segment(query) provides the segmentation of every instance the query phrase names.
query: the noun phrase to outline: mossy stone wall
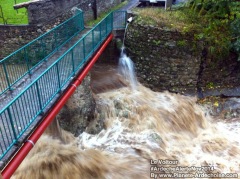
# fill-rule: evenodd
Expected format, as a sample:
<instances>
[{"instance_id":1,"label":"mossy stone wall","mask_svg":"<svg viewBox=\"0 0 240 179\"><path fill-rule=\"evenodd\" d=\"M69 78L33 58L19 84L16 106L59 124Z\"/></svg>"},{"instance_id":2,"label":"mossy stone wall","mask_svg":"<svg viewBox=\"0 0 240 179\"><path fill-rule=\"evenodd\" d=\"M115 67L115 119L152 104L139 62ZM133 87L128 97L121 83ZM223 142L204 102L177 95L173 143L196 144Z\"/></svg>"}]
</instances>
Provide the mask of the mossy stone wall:
<instances>
[{"instance_id":1,"label":"mossy stone wall","mask_svg":"<svg viewBox=\"0 0 240 179\"><path fill-rule=\"evenodd\" d=\"M126 36L126 45L128 50L128 54L136 65L136 69L137 75L140 81L152 89L157 90L166 90L178 92L183 93L190 90L195 92L198 79L199 68L201 60L202 47L196 43L193 39L193 34L184 34L175 30L172 30L164 28L159 28L149 25L143 25L137 22L134 22L129 25Z\"/></svg>"}]
</instances>

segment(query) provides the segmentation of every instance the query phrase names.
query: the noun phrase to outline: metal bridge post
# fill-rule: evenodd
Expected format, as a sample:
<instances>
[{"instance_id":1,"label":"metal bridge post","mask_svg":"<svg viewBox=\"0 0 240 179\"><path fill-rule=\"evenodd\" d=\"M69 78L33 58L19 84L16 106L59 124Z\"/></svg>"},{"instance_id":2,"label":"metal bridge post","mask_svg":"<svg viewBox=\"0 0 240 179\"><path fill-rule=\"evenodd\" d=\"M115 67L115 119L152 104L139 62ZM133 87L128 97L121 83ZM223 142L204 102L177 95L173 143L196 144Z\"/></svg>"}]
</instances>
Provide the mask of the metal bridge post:
<instances>
[{"instance_id":1,"label":"metal bridge post","mask_svg":"<svg viewBox=\"0 0 240 179\"><path fill-rule=\"evenodd\" d=\"M108 27L107 29L108 23L108 18L106 18L105 22L106 20L106 34L108 34Z\"/></svg>"},{"instance_id":2,"label":"metal bridge post","mask_svg":"<svg viewBox=\"0 0 240 179\"><path fill-rule=\"evenodd\" d=\"M102 31L101 24L99 24L100 32L100 41L102 41Z\"/></svg>"},{"instance_id":3,"label":"metal bridge post","mask_svg":"<svg viewBox=\"0 0 240 179\"><path fill-rule=\"evenodd\" d=\"M60 77L59 71L58 62L56 64L57 75L59 88L59 92L61 90L61 86Z\"/></svg>"},{"instance_id":4,"label":"metal bridge post","mask_svg":"<svg viewBox=\"0 0 240 179\"><path fill-rule=\"evenodd\" d=\"M74 57L73 48L71 51L72 64L73 72L74 76L75 74L75 68L74 65L75 67L74 61Z\"/></svg>"},{"instance_id":5,"label":"metal bridge post","mask_svg":"<svg viewBox=\"0 0 240 179\"><path fill-rule=\"evenodd\" d=\"M3 60L2 64L3 62L3 66L5 74L5 75L7 82L9 90L12 90L9 78L7 71L6 65L5 64Z\"/></svg>"},{"instance_id":6,"label":"metal bridge post","mask_svg":"<svg viewBox=\"0 0 240 179\"><path fill-rule=\"evenodd\" d=\"M37 94L39 102L40 110L41 108L41 114L43 111L43 106L42 105L40 92L38 82L37 80L36 82Z\"/></svg>"},{"instance_id":7,"label":"metal bridge post","mask_svg":"<svg viewBox=\"0 0 240 179\"><path fill-rule=\"evenodd\" d=\"M45 56L46 52L46 46L44 45L43 38L41 38L41 43L43 56ZM44 60L47 61L47 59Z\"/></svg>"},{"instance_id":8,"label":"metal bridge post","mask_svg":"<svg viewBox=\"0 0 240 179\"><path fill-rule=\"evenodd\" d=\"M84 60L85 62L85 38L83 38L83 48Z\"/></svg>"},{"instance_id":9,"label":"metal bridge post","mask_svg":"<svg viewBox=\"0 0 240 179\"><path fill-rule=\"evenodd\" d=\"M17 139L17 135L15 130L13 121L11 113L10 108L7 108L7 111L9 116L11 127L13 131L13 134L15 138L16 141Z\"/></svg>"},{"instance_id":10,"label":"metal bridge post","mask_svg":"<svg viewBox=\"0 0 240 179\"><path fill-rule=\"evenodd\" d=\"M94 30L92 30L92 51L94 51L94 46L95 48L94 41Z\"/></svg>"},{"instance_id":11,"label":"metal bridge post","mask_svg":"<svg viewBox=\"0 0 240 179\"><path fill-rule=\"evenodd\" d=\"M111 32L113 29L113 24L114 20L112 19L114 18L113 13L115 12L112 12L111 15L111 21L110 19L111 23Z\"/></svg>"},{"instance_id":12,"label":"metal bridge post","mask_svg":"<svg viewBox=\"0 0 240 179\"><path fill-rule=\"evenodd\" d=\"M57 44L57 40L56 29L54 32L54 50L55 48L58 52L58 48L56 48Z\"/></svg>"},{"instance_id":13,"label":"metal bridge post","mask_svg":"<svg viewBox=\"0 0 240 179\"><path fill-rule=\"evenodd\" d=\"M29 62L28 56L27 53L26 48L24 48L24 59L25 59L28 71L28 74L31 75L30 68L30 66L28 65L30 65Z\"/></svg>"}]
</instances>

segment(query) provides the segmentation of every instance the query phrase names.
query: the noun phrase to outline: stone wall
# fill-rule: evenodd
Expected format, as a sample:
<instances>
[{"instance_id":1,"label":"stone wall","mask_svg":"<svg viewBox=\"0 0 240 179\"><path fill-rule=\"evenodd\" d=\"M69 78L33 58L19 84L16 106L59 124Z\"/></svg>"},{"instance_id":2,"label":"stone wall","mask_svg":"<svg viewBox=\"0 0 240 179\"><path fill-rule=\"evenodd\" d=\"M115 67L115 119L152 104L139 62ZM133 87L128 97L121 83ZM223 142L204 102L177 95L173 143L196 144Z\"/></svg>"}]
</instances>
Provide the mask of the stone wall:
<instances>
[{"instance_id":1,"label":"stone wall","mask_svg":"<svg viewBox=\"0 0 240 179\"><path fill-rule=\"evenodd\" d=\"M47 24L35 26L36 25L0 25L0 59L4 58L5 57L16 50L20 48L31 41L49 30L63 22L72 16L72 12L71 14L70 12L58 17L52 21L48 22Z\"/></svg>"},{"instance_id":2,"label":"stone wall","mask_svg":"<svg viewBox=\"0 0 240 179\"><path fill-rule=\"evenodd\" d=\"M28 5L27 4L28 14L29 24L40 25L44 24L66 13L69 13L72 7L78 7L87 12L92 10L90 6L89 8L89 4L91 4L91 0L40 0L38 1L34 1Z\"/></svg>"},{"instance_id":3,"label":"stone wall","mask_svg":"<svg viewBox=\"0 0 240 179\"><path fill-rule=\"evenodd\" d=\"M0 25L0 60L19 48L35 38L39 35L41 34L37 32L37 28L32 26L27 25L23 26L10 26L12 25L4 26Z\"/></svg>"},{"instance_id":4,"label":"stone wall","mask_svg":"<svg viewBox=\"0 0 240 179\"><path fill-rule=\"evenodd\" d=\"M202 49L196 45L193 41L193 35L189 34L183 34L177 31L168 29L159 28L151 26L142 25L134 21L128 28L126 38L126 45L128 49L129 54L136 66L136 70L138 78L142 82L147 86L155 90L166 90L179 92L183 92L186 90L195 90L197 84L198 78L199 68L201 60L201 53Z\"/></svg>"},{"instance_id":5,"label":"stone wall","mask_svg":"<svg viewBox=\"0 0 240 179\"><path fill-rule=\"evenodd\" d=\"M235 60L238 58L236 54L232 53L231 52L229 56L227 59L221 60L207 58L206 62L205 67L203 70L203 75L200 84L203 90L207 90L215 88L229 88L233 87L240 86L240 61Z\"/></svg>"},{"instance_id":6,"label":"stone wall","mask_svg":"<svg viewBox=\"0 0 240 179\"><path fill-rule=\"evenodd\" d=\"M96 63L115 64L114 65L118 64L118 62L120 54L119 48L117 46L117 39L114 38L108 45L99 58Z\"/></svg>"},{"instance_id":7,"label":"stone wall","mask_svg":"<svg viewBox=\"0 0 240 179\"><path fill-rule=\"evenodd\" d=\"M204 93L213 91L220 88L228 88L240 86L240 62L237 61L237 56L232 53L224 60L214 59L206 52L204 57L202 42L198 42L194 39L193 34L188 34L165 28L159 28L149 25L144 25L137 21L133 21L128 28L125 42L127 47L128 54L136 65L136 70L138 78L145 85L156 91L167 90L175 92L183 93L187 92L193 94L200 94L197 92L201 91ZM220 89L218 92L214 92L215 96L222 94Z\"/></svg>"},{"instance_id":8,"label":"stone wall","mask_svg":"<svg viewBox=\"0 0 240 179\"><path fill-rule=\"evenodd\" d=\"M94 8L93 4L94 0L40 0L38 1L34 1L26 5L26 7L28 11L29 24L42 24L59 16L71 10L72 7L77 7L83 10L84 14L86 20L93 18L93 8ZM97 11L101 13L102 12L107 10L121 3L121 0L100 0L102 1L97 0Z\"/></svg>"},{"instance_id":9,"label":"stone wall","mask_svg":"<svg viewBox=\"0 0 240 179\"><path fill-rule=\"evenodd\" d=\"M84 78L84 79L82 83L77 89L73 95L69 98L67 102L61 110L59 114L58 113L57 118L59 121L60 126L65 130L70 132L76 136L77 136L83 132L89 124L94 118L94 114L96 105L94 97L90 87L90 77L89 75Z\"/></svg>"}]
</instances>

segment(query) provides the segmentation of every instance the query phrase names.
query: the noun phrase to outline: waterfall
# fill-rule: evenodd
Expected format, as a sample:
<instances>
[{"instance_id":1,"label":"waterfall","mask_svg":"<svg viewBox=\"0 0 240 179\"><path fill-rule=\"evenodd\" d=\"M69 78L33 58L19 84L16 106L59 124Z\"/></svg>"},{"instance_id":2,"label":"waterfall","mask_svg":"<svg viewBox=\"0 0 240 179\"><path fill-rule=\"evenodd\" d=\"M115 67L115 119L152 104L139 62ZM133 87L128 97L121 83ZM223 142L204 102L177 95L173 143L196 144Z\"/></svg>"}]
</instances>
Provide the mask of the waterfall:
<instances>
[{"instance_id":1,"label":"waterfall","mask_svg":"<svg viewBox=\"0 0 240 179\"><path fill-rule=\"evenodd\" d=\"M121 51L119 62L119 72L124 78L128 83L129 81L129 85L133 91L137 89L137 80L134 68L134 64L130 58L129 58L125 52L125 46L124 46L126 34L129 23L127 23L124 34L123 42L122 46Z\"/></svg>"}]
</instances>

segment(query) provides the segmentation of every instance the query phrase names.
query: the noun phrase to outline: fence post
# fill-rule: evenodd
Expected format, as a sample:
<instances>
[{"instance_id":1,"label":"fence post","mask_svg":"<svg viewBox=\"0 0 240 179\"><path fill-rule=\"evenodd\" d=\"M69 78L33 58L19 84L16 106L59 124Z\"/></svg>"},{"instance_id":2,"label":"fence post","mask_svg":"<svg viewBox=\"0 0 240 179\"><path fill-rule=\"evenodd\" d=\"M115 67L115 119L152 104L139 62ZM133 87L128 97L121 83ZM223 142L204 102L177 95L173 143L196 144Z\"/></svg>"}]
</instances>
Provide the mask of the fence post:
<instances>
[{"instance_id":1,"label":"fence post","mask_svg":"<svg viewBox=\"0 0 240 179\"><path fill-rule=\"evenodd\" d=\"M75 67L74 60L74 55L73 50L72 48L71 53L72 62L73 72L75 76L75 68L74 65Z\"/></svg>"},{"instance_id":2,"label":"fence post","mask_svg":"<svg viewBox=\"0 0 240 179\"><path fill-rule=\"evenodd\" d=\"M41 38L41 42L42 50L43 56L44 54L45 61L47 61L46 56L46 46L44 45L43 38Z\"/></svg>"},{"instance_id":3,"label":"fence post","mask_svg":"<svg viewBox=\"0 0 240 179\"><path fill-rule=\"evenodd\" d=\"M55 48L57 52L58 50L58 48L56 48L57 44L57 39L56 32L56 28L54 31L54 50Z\"/></svg>"},{"instance_id":4,"label":"fence post","mask_svg":"<svg viewBox=\"0 0 240 179\"><path fill-rule=\"evenodd\" d=\"M81 26L83 30L84 27L84 18L83 14L84 12L82 10L81 15L82 17L81 22Z\"/></svg>"},{"instance_id":5,"label":"fence post","mask_svg":"<svg viewBox=\"0 0 240 179\"><path fill-rule=\"evenodd\" d=\"M7 82L9 90L12 90L9 78L7 71L6 65L5 64L3 60L2 64L3 62L3 66L5 75Z\"/></svg>"},{"instance_id":6,"label":"fence post","mask_svg":"<svg viewBox=\"0 0 240 179\"><path fill-rule=\"evenodd\" d=\"M26 48L24 48L24 59L25 59L28 71L28 74L31 75L30 68L30 66L28 65L30 65L29 62L28 56L27 53Z\"/></svg>"},{"instance_id":7,"label":"fence post","mask_svg":"<svg viewBox=\"0 0 240 179\"><path fill-rule=\"evenodd\" d=\"M100 34L100 43L102 40L102 32L101 23L99 24Z\"/></svg>"},{"instance_id":8,"label":"fence post","mask_svg":"<svg viewBox=\"0 0 240 179\"><path fill-rule=\"evenodd\" d=\"M17 139L17 135L15 130L13 121L11 113L10 108L7 108L7 111L9 116L11 127L13 131L13 134L15 138L16 141Z\"/></svg>"},{"instance_id":9,"label":"fence post","mask_svg":"<svg viewBox=\"0 0 240 179\"><path fill-rule=\"evenodd\" d=\"M111 23L111 32L113 29L113 24L114 20L113 17L114 19L113 13L115 12L111 12L111 21L110 19Z\"/></svg>"},{"instance_id":10,"label":"fence post","mask_svg":"<svg viewBox=\"0 0 240 179\"><path fill-rule=\"evenodd\" d=\"M40 108L41 109L41 113L43 113L43 106L42 105L40 92L38 82L37 80L36 82L37 94Z\"/></svg>"},{"instance_id":11,"label":"fence post","mask_svg":"<svg viewBox=\"0 0 240 179\"><path fill-rule=\"evenodd\" d=\"M95 47L94 46L94 30L92 30L92 50L93 52Z\"/></svg>"},{"instance_id":12,"label":"fence post","mask_svg":"<svg viewBox=\"0 0 240 179\"><path fill-rule=\"evenodd\" d=\"M61 87L60 76L59 72L58 61L56 64L57 73L58 83L59 87L59 91L61 91Z\"/></svg>"},{"instance_id":13,"label":"fence post","mask_svg":"<svg viewBox=\"0 0 240 179\"><path fill-rule=\"evenodd\" d=\"M85 62L85 56L86 58L85 53L85 38L83 38L83 48L84 60Z\"/></svg>"},{"instance_id":14,"label":"fence post","mask_svg":"<svg viewBox=\"0 0 240 179\"><path fill-rule=\"evenodd\" d=\"M107 29L108 21L108 17L105 19L106 23L106 34L108 34L108 29L107 31L108 27Z\"/></svg>"}]
</instances>

